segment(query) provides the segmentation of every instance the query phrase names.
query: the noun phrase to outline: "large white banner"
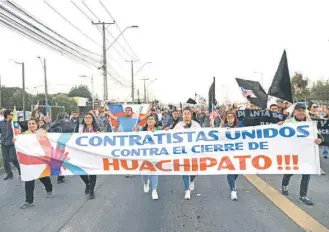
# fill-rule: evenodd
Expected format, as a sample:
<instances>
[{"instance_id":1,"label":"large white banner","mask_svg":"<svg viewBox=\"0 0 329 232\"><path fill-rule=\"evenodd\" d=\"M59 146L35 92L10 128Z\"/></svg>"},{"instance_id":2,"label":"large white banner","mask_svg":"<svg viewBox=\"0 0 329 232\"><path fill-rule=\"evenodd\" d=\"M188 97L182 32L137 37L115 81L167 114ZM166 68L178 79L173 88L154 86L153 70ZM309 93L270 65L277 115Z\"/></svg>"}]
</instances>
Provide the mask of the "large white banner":
<instances>
[{"instance_id":1,"label":"large white banner","mask_svg":"<svg viewBox=\"0 0 329 232\"><path fill-rule=\"evenodd\" d=\"M205 128L194 130L189 129L176 131L139 132L121 133L45 134L19 135L15 144L22 172L22 180L27 181L45 176L70 175L102 175L121 174L184 175L253 174L320 174L318 146L313 142L317 137L317 127L312 121L298 124L270 125L232 129L220 128Z\"/></svg>"}]
</instances>

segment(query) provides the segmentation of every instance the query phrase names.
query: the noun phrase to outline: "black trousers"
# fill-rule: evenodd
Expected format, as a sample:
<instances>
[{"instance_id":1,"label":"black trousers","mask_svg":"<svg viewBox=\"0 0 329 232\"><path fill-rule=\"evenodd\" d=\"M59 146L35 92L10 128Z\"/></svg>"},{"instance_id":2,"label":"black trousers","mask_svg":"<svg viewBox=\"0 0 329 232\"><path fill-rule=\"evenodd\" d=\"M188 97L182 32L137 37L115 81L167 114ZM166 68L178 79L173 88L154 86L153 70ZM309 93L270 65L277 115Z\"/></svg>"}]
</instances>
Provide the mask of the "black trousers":
<instances>
[{"instance_id":1,"label":"black trousers","mask_svg":"<svg viewBox=\"0 0 329 232\"><path fill-rule=\"evenodd\" d=\"M3 158L4 168L7 175L13 175L10 164L10 162L12 162L14 166L18 169L19 175L20 173L20 169L19 162L18 162L16 153L15 146L6 146L2 145L1 148Z\"/></svg>"},{"instance_id":2,"label":"black trousers","mask_svg":"<svg viewBox=\"0 0 329 232\"><path fill-rule=\"evenodd\" d=\"M310 175L302 175L302 177L300 187L300 197L306 197L307 195L309 182L310 180ZM282 181L282 185L284 186L288 186L289 184L290 179L292 176L292 174L285 174L283 177Z\"/></svg>"},{"instance_id":3,"label":"black trousers","mask_svg":"<svg viewBox=\"0 0 329 232\"><path fill-rule=\"evenodd\" d=\"M87 187L87 185L90 186L90 192L94 192L95 187L96 183L96 175L82 175L80 176L83 181L86 185Z\"/></svg>"},{"instance_id":4,"label":"black trousers","mask_svg":"<svg viewBox=\"0 0 329 232\"><path fill-rule=\"evenodd\" d=\"M25 182L25 186L26 202L31 203L33 203L34 199L35 179L31 181L27 181ZM39 179L45 187L46 192L52 192L53 188L50 177L44 177Z\"/></svg>"}]
</instances>

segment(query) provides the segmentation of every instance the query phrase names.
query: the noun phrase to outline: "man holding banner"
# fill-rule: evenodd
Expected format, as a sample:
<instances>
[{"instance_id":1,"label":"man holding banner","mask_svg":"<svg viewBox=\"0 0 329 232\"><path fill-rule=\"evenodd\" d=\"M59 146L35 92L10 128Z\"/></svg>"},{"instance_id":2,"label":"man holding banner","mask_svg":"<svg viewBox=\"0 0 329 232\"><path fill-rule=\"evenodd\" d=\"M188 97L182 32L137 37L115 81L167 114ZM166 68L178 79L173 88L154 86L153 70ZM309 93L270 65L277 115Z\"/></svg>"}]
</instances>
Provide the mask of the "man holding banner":
<instances>
[{"instance_id":1,"label":"man holding banner","mask_svg":"<svg viewBox=\"0 0 329 232\"><path fill-rule=\"evenodd\" d=\"M307 197L308 187L310 179L310 175L308 174L303 174L302 176L300 188L300 194L299 201L307 205L313 205L313 201ZM301 103L297 103L294 109L294 113L292 117L284 122L287 123L297 123L305 121L307 121L306 112L305 114L306 109L305 104ZM285 195L289 195L288 188L289 183L290 179L292 176L292 174L284 174L282 181L282 194ZM317 138L316 140L315 138L315 143L318 145L322 143L324 139ZM283 125L283 122L278 123Z\"/></svg>"},{"instance_id":2,"label":"man holding banner","mask_svg":"<svg viewBox=\"0 0 329 232\"><path fill-rule=\"evenodd\" d=\"M10 110L5 110L4 113L4 121L0 122L1 144L1 148L3 159L5 171L7 175L4 179L5 180L12 179L13 175L10 164L11 160L13 164L18 170L19 176L20 174L20 168L19 163L17 159L16 150L13 142L14 134L14 130L12 121L14 116L14 113Z\"/></svg>"}]
</instances>

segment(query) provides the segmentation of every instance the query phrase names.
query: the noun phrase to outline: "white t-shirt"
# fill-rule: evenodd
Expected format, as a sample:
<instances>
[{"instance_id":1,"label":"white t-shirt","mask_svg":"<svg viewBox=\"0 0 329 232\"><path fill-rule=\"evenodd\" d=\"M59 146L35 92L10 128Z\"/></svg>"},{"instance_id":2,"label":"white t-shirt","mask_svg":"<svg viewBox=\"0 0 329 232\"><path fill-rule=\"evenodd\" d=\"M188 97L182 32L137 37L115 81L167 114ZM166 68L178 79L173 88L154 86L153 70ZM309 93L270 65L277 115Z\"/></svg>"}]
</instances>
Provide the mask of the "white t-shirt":
<instances>
[{"instance_id":1,"label":"white t-shirt","mask_svg":"<svg viewBox=\"0 0 329 232\"><path fill-rule=\"evenodd\" d=\"M194 129L201 128L200 124L197 122L193 120L192 121L191 126L192 127L188 128L183 127L185 126L185 123L182 121L178 122L174 128L174 130L183 129Z\"/></svg>"}]
</instances>

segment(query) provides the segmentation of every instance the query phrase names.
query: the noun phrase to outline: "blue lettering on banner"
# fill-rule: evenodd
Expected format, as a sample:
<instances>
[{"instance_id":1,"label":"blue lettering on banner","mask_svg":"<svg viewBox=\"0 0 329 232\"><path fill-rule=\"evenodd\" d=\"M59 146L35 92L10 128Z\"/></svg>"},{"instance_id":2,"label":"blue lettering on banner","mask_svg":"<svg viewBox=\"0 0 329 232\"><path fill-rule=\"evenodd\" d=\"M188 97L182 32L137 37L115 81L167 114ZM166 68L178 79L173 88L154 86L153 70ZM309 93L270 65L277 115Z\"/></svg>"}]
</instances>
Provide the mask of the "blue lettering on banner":
<instances>
[{"instance_id":1,"label":"blue lettering on banner","mask_svg":"<svg viewBox=\"0 0 329 232\"><path fill-rule=\"evenodd\" d=\"M300 134L296 136L299 137L308 137L310 134L310 132L304 129L309 128L309 125L301 125L297 127L297 132L301 133L301 136Z\"/></svg>"},{"instance_id":2,"label":"blue lettering on banner","mask_svg":"<svg viewBox=\"0 0 329 232\"><path fill-rule=\"evenodd\" d=\"M83 142L80 140L84 139L88 139L88 136L81 136L76 139L76 144L80 146L88 146L88 144L84 144L80 143Z\"/></svg>"}]
</instances>

